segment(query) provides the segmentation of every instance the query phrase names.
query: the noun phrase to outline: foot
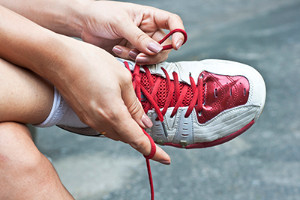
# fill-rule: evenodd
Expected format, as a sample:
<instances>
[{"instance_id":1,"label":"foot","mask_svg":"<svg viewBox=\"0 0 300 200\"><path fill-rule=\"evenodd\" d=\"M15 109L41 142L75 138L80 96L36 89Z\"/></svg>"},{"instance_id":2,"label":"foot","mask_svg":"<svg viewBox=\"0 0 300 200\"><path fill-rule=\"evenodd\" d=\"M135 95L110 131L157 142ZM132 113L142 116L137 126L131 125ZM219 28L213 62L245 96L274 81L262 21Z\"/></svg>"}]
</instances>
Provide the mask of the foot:
<instances>
[{"instance_id":1,"label":"foot","mask_svg":"<svg viewBox=\"0 0 300 200\"><path fill-rule=\"evenodd\" d=\"M160 64L144 67L135 66L133 62L125 61L125 65L133 72L133 83L135 87L137 95L140 99L145 111L152 121L154 126L146 130L157 144L188 148L200 148L214 146L229 141L242 133L252 126L261 114L265 103L266 93L265 83L261 75L253 68L249 66L235 62L220 60L204 60L196 62L185 62L169 63L165 62Z\"/></svg>"},{"instance_id":2,"label":"foot","mask_svg":"<svg viewBox=\"0 0 300 200\"><path fill-rule=\"evenodd\" d=\"M210 60L170 63L166 62L154 65L141 67L136 65L131 61L121 60L124 64L133 74L133 85L145 111L154 124L153 127L146 130L157 144L168 145L183 148L203 148L218 145L228 141L236 137L244 132L254 124L262 112L264 106L266 95L266 90L264 81L261 75L252 67L236 62L210 59ZM89 128L76 128L59 126L70 131L86 135L99 135L97 132Z\"/></svg>"}]
</instances>

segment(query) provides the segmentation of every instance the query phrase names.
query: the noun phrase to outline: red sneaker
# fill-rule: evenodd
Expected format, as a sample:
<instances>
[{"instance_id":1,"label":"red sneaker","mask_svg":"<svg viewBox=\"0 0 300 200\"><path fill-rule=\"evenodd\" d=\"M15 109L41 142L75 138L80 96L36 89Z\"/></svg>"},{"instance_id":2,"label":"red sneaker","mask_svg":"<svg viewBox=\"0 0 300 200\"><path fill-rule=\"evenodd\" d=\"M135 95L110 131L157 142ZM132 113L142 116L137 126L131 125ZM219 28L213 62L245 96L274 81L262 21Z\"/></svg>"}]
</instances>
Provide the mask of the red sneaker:
<instances>
[{"instance_id":1,"label":"red sneaker","mask_svg":"<svg viewBox=\"0 0 300 200\"><path fill-rule=\"evenodd\" d=\"M157 144L188 148L200 148L214 146L229 141L242 133L252 126L262 112L265 103L266 93L266 89L264 81L262 77L255 69L250 66L231 61L217 60L203 60L203 61L168 63L166 62L155 65L141 67L136 65L132 62L122 60L131 71L133 75L133 85L145 111L152 121L154 126L146 130Z\"/></svg>"}]
</instances>

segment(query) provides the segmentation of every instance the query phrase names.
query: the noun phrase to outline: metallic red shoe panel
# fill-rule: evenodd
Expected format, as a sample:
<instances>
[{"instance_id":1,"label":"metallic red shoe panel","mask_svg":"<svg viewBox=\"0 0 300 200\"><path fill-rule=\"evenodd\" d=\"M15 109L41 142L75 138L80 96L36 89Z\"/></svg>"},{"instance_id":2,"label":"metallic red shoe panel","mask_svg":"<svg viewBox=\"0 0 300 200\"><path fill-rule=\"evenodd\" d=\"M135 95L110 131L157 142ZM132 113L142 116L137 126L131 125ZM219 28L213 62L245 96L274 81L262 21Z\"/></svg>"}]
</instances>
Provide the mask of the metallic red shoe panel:
<instances>
[{"instance_id":1,"label":"metallic red shoe panel","mask_svg":"<svg viewBox=\"0 0 300 200\"><path fill-rule=\"evenodd\" d=\"M250 87L248 81L245 77L241 76L232 76L218 75L207 72L203 72L204 92L203 109L198 115L198 120L200 123L204 123L213 118L223 111L231 108L246 104L248 100Z\"/></svg>"}]
</instances>

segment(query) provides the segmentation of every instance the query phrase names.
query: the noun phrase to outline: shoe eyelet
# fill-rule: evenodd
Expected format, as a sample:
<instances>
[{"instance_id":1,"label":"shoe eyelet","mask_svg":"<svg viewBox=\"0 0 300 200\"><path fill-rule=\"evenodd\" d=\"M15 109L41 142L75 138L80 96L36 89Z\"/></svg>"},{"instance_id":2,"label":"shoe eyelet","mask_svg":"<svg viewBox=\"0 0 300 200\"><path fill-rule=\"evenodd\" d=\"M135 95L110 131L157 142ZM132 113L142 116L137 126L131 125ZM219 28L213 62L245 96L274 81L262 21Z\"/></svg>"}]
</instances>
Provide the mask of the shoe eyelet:
<instances>
[{"instance_id":1,"label":"shoe eyelet","mask_svg":"<svg viewBox=\"0 0 300 200\"><path fill-rule=\"evenodd\" d=\"M215 98L218 98L217 89L216 87L214 90L214 94Z\"/></svg>"}]
</instances>

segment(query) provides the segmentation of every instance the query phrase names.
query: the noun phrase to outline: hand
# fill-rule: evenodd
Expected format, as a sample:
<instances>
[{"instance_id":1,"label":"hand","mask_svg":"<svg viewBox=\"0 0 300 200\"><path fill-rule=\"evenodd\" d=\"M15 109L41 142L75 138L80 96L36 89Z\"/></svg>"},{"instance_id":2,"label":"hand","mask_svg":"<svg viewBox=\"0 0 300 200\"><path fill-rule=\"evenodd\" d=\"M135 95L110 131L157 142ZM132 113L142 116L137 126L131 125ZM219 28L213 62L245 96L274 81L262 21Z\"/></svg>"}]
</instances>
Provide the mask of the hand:
<instances>
[{"instance_id":1,"label":"hand","mask_svg":"<svg viewBox=\"0 0 300 200\"><path fill-rule=\"evenodd\" d=\"M152 126L150 119L146 116L140 103L137 98L132 85L132 81L131 73L118 61L111 55L105 51L92 45L69 38L65 38L68 43L69 49L63 57L64 62L61 65L61 70L57 75L58 79L53 77L47 78L53 82L66 100L80 117L81 120L99 132L106 132L105 136L115 140L120 140L129 144L144 155L148 155L151 150L150 141L144 134L141 128ZM170 162L170 158L161 148L157 147L157 151L153 159L162 163L167 164Z\"/></svg>"},{"instance_id":2,"label":"hand","mask_svg":"<svg viewBox=\"0 0 300 200\"><path fill-rule=\"evenodd\" d=\"M1 6L0 7L1 18L0 29L0 57L10 62L28 69L34 72L45 79L50 81L60 92L65 99L78 115L81 120L99 132L105 131L107 137L125 142L129 144L144 155L148 155L151 150L150 142L140 127L151 126L151 121L145 117L143 110L134 92L131 80L131 74L127 69L110 54L99 48L84 42L65 36L54 33ZM170 162L170 157L158 146L153 160L166 164ZM22 32L18 27L22 27Z\"/></svg>"},{"instance_id":3,"label":"hand","mask_svg":"<svg viewBox=\"0 0 300 200\"><path fill-rule=\"evenodd\" d=\"M166 60L170 51L165 51L161 52L162 46L156 42L163 38L165 34L162 29L172 30L177 28L184 29L184 28L181 18L177 15L161 10L152 7L144 6L128 3L104 1L89 1L83 9L84 13L82 15L82 27L81 38L85 41L100 47L122 58L134 60L139 64L153 64ZM172 45L175 50L180 48L184 40L184 36L180 33L175 33L172 38Z\"/></svg>"}]
</instances>

